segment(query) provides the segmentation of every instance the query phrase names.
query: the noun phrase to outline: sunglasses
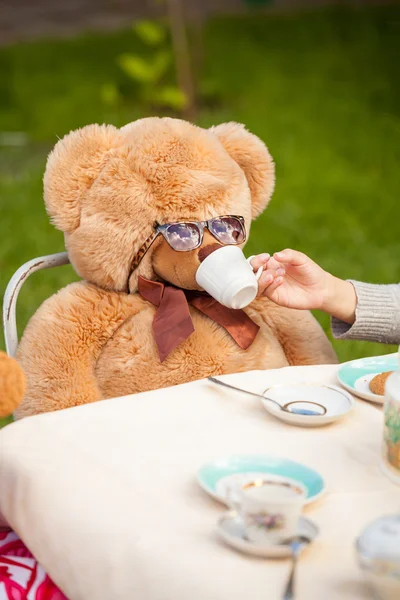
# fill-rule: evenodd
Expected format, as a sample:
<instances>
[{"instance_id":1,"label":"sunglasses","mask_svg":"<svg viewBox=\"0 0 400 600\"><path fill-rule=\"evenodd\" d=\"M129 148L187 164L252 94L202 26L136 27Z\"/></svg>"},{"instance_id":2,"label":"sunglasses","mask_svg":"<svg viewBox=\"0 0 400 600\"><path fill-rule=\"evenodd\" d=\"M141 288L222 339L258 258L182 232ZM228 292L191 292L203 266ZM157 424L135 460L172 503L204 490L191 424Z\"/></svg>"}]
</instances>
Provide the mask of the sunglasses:
<instances>
[{"instance_id":1,"label":"sunglasses","mask_svg":"<svg viewBox=\"0 0 400 600\"><path fill-rule=\"evenodd\" d=\"M204 221L193 221L177 222L161 225L157 223L154 224L152 233L139 250L132 262L129 277L138 266L158 235L162 235L172 249L179 252L186 252L194 250L202 245L204 234L204 229L207 229L213 237L223 245L238 245L244 243L246 239L246 235L245 222L243 216L236 216L228 215L217 217Z\"/></svg>"}]
</instances>

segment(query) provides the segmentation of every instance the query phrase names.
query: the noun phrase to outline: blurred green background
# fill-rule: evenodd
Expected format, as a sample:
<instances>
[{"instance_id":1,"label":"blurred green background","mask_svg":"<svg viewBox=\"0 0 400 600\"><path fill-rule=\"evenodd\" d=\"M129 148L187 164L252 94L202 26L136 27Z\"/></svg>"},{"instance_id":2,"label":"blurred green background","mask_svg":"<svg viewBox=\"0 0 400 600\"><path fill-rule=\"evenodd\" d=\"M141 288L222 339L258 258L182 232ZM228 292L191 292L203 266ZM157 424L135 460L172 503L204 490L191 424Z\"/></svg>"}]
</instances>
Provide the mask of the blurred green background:
<instances>
[{"instance_id":1,"label":"blurred green background","mask_svg":"<svg viewBox=\"0 0 400 600\"><path fill-rule=\"evenodd\" d=\"M347 8L276 14L260 13L213 17L205 22L202 35L202 64L195 73L201 97L195 120L204 127L230 120L242 122L265 141L276 161L277 184L271 205L253 227L247 253L271 252L290 246L306 252L327 269L341 277L380 283L399 282L400 117L399 112L400 9L395 6L353 9ZM24 42L0 48L0 208L0 296L13 272L30 258L63 250L63 236L49 224L42 201L42 178L47 154L57 140L70 130L93 122L107 122L119 125L149 114L170 114L179 110L180 97L172 98L171 108L157 108L159 99L151 96L152 80L148 78L148 87L128 76L130 68L140 72L141 64L121 68L121 55L154 56L154 49L143 49L143 42L130 27L118 32L83 34L71 39ZM21 332L30 316L44 299L76 277L69 266L33 275L25 284L19 299L18 322ZM333 342L341 360L394 351L394 347L360 342ZM174 68L167 67L162 74L174 95ZM316 315L329 333L329 322L325 315ZM20 137L6 132L23 132ZM164 54L170 43L166 38Z\"/></svg>"}]
</instances>

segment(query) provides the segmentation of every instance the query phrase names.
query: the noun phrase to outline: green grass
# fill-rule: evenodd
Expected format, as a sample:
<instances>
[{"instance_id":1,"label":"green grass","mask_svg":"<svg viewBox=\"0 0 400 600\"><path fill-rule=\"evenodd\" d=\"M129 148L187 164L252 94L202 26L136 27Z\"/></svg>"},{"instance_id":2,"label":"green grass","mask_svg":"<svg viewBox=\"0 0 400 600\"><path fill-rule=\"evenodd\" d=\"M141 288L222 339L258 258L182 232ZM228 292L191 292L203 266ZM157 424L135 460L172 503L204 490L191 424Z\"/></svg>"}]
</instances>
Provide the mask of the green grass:
<instances>
[{"instance_id":1,"label":"green grass","mask_svg":"<svg viewBox=\"0 0 400 600\"><path fill-rule=\"evenodd\" d=\"M398 72L400 41L400 9L395 7L364 10L340 10L280 15L219 18L208 23L205 33L206 60L204 78L217 84L220 96L218 107L201 111L198 124L206 126L228 120L241 121L266 142L276 161L277 186L271 205L253 228L248 250L271 252L289 245L304 251L340 277L384 283L399 281L399 217L400 181L398 170L400 155L400 86ZM0 294L16 268L31 257L63 250L63 238L49 224L43 208L41 180L47 152L57 140L71 129L93 122L110 122L119 125L148 113L132 98L119 108L107 107L100 102L100 88L104 82L115 81L127 86L115 64L116 56L135 47L131 32L125 31L109 34L87 34L75 39L21 44L0 50L0 130L25 131L33 142L26 148L0 150ZM22 330L31 314L44 299L75 277L70 267L35 274L25 285L19 301L18 322ZM394 351L392 347L359 342L334 342L341 360ZM325 315L317 315L327 331L330 325Z\"/></svg>"}]
</instances>

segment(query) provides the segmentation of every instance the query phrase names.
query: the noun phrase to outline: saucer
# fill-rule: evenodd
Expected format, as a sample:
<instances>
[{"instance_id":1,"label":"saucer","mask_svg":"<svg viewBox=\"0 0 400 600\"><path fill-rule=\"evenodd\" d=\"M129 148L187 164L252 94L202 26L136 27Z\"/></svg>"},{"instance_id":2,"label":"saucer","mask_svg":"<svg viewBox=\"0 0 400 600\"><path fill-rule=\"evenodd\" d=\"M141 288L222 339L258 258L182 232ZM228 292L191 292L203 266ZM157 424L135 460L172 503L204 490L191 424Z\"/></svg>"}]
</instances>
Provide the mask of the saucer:
<instances>
[{"instance_id":1,"label":"saucer","mask_svg":"<svg viewBox=\"0 0 400 600\"><path fill-rule=\"evenodd\" d=\"M245 537L245 527L242 519L235 511L230 511L222 516L219 520L217 526L217 532L220 538L229 546L239 551L256 556L264 558L287 558L292 556L292 550L290 545L284 544L264 544L248 541ZM317 536L319 532L317 525L307 518L300 517L296 534L308 537L312 542Z\"/></svg>"},{"instance_id":2,"label":"saucer","mask_svg":"<svg viewBox=\"0 0 400 600\"><path fill-rule=\"evenodd\" d=\"M263 395L277 402L282 406L292 402L296 402L299 409L303 408L312 407L308 402L324 407L326 411L323 415L303 415L280 410L274 403L270 402L266 399L262 401L263 406L269 413L286 422L295 425L309 427L323 426L336 421L342 418L351 411L354 405L354 401L350 394L338 387L332 385L316 384L281 384L272 386L264 391Z\"/></svg>"},{"instance_id":3,"label":"saucer","mask_svg":"<svg viewBox=\"0 0 400 600\"><path fill-rule=\"evenodd\" d=\"M276 478L280 480L289 480L303 484L307 491L306 504L313 502L319 498L325 491L325 483L320 474L314 470L302 464L284 458L265 455L237 455L216 460L201 467L197 475L198 482L202 489L219 502L228 505L228 493L234 485L241 486L255 479L266 478Z\"/></svg>"},{"instance_id":4,"label":"saucer","mask_svg":"<svg viewBox=\"0 0 400 600\"><path fill-rule=\"evenodd\" d=\"M340 383L343 387L355 395L363 399L379 404L383 404L384 400L384 396L373 394L369 388L369 384L372 378L381 373L391 371L396 371L398 368L398 353L394 354L360 359L348 362L342 365L338 372L337 376Z\"/></svg>"}]
</instances>

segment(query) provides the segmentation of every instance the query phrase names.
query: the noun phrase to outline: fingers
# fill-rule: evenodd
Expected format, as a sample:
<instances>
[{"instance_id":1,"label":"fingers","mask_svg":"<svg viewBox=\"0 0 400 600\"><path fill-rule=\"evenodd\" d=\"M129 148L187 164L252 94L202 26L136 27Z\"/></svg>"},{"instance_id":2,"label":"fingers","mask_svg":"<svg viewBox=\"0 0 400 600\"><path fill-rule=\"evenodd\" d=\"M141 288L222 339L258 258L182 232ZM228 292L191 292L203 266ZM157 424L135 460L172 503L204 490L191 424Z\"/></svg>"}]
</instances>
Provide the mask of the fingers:
<instances>
[{"instance_id":1,"label":"fingers","mask_svg":"<svg viewBox=\"0 0 400 600\"><path fill-rule=\"evenodd\" d=\"M310 259L304 254L300 252L290 249L286 249L276 253L272 256L278 261L285 264L290 264L296 267L305 265Z\"/></svg>"},{"instance_id":2,"label":"fingers","mask_svg":"<svg viewBox=\"0 0 400 600\"><path fill-rule=\"evenodd\" d=\"M258 283L258 296L269 295L269 291L272 289L276 289L276 283L279 279L279 286L283 281L285 273L285 269L281 267L276 270L268 268L262 275Z\"/></svg>"},{"instance_id":3,"label":"fingers","mask_svg":"<svg viewBox=\"0 0 400 600\"><path fill-rule=\"evenodd\" d=\"M275 277L275 272L270 270L268 270L264 272L259 280L258 285L259 283L259 291L261 287L263 292L265 288L265 287L272 283L274 281Z\"/></svg>"},{"instance_id":4,"label":"fingers","mask_svg":"<svg viewBox=\"0 0 400 600\"><path fill-rule=\"evenodd\" d=\"M254 257L250 262L251 265L254 270L255 271L259 271L257 270L261 267L265 268L267 264L270 259L270 254L266 253L262 253Z\"/></svg>"},{"instance_id":5,"label":"fingers","mask_svg":"<svg viewBox=\"0 0 400 600\"><path fill-rule=\"evenodd\" d=\"M276 276L273 281L264 292L264 295L268 295L265 292L268 292L269 295L271 293L284 282L284 276Z\"/></svg>"},{"instance_id":6,"label":"fingers","mask_svg":"<svg viewBox=\"0 0 400 600\"><path fill-rule=\"evenodd\" d=\"M256 273L261 266L265 270L272 270L276 271L280 268L282 268L282 264L277 261L274 257L271 257L268 253L265 253L255 256L250 260L250 264Z\"/></svg>"},{"instance_id":7,"label":"fingers","mask_svg":"<svg viewBox=\"0 0 400 600\"><path fill-rule=\"evenodd\" d=\"M265 288L262 294L263 295L276 302L276 298L274 297L274 293L284 282L284 276L278 276Z\"/></svg>"},{"instance_id":8,"label":"fingers","mask_svg":"<svg viewBox=\"0 0 400 600\"><path fill-rule=\"evenodd\" d=\"M267 267L265 267L269 270L270 269L277 270L282 267L282 264L279 262L273 257L272 257L268 260Z\"/></svg>"},{"instance_id":9,"label":"fingers","mask_svg":"<svg viewBox=\"0 0 400 600\"><path fill-rule=\"evenodd\" d=\"M282 264L268 254L264 253L251 258L250 263L255 272L262 267L264 270L258 282L258 296L269 296L271 291L273 291L283 283L286 271Z\"/></svg>"}]
</instances>

